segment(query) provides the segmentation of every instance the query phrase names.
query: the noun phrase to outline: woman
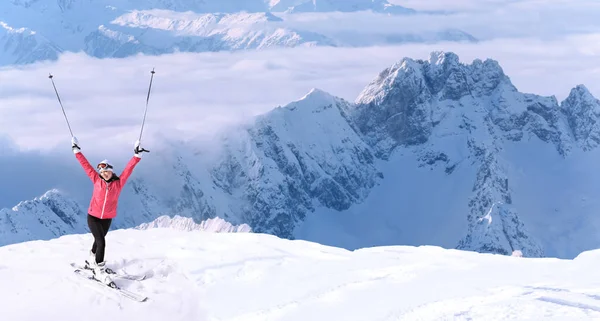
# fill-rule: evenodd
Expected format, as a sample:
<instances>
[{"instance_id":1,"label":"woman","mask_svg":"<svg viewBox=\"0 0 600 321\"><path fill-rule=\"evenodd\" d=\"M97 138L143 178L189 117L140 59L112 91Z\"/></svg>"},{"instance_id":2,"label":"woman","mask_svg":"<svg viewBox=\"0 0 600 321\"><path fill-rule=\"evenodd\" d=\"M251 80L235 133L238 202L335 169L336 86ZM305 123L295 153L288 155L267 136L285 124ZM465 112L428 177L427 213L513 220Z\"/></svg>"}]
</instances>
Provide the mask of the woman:
<instances>
[{"instance_id":1,"label":"woman","mask_svg":"<svg viewBox=\"0 0 600 321\"><path fill-rule=\"evenodd\" d=\"M72 139L72 147L73 151L84 170L93 183L93 192L89 207L87 218L88 226L94 238L94 242L90 252L90 258L86 261L86 265L93 270L94 276L97 280L106 284L112 283L112 280L106 271L104 258L105 248L105 237L107 234L113 218L117 215L116 211L119 197L123 187L134 169L141 159L141 153L149 151L139 147L139 140L134 145L134 155L128 163L120 176L113 173L113 167L106 159L97 165L98 174L81 152L77 140L74 136Z\"/></svg>"}]
</instances>

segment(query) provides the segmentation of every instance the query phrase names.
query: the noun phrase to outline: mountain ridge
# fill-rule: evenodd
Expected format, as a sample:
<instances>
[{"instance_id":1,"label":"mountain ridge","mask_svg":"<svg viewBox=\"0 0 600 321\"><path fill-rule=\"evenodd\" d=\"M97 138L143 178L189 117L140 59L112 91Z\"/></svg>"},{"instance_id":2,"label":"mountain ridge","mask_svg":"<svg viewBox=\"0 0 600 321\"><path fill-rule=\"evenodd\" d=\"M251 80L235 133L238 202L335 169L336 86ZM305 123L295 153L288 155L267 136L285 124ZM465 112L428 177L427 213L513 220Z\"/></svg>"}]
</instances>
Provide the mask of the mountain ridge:
<instances>
[{"instance_id":1,"label":"mountain ridge","mask_svg":"<svg viewBox=\"0 0 600 321\"><path fill-rule=\"evenodd\" d=\"M571 256L596 245L597 240L584 227L565 223L576 201L570 198L554 205L566 212L560 215L545 216L544 193L560 193L550 184L538 178L524 182L533 171L519 168L541 161L551 164L550 169L565 166L579 168L595 155L599 103L583 85L576 85L569 97L559 104L554 96L547 97L519 92L496 61L475 59L471 64L463 64L453 52L432 52L428 60L405 58L379 73L352 103L313 87L304 97L256 117L253 121L226 134L221 140L219 156L208 161L200 150L181 152L187 149L177 146L161 151L161 158L146 166L160 166L168 179L143 175L149 168L141 167L124 192L123 213L116 227L135 226L163 215L193 217L197 222L220 216L235 225L248 224L254 232L272 234L290 239L302 238L297 229L310 223L330 234L330 241L354 238L353 247L363 244L433 244L452 248L509 255L520 250L526 257ZM593 226L593 207L576 215ZM565 234L575 238L564 245L557 243L556 236ZM544 160L529 154L530 150L544 150ZM596 183L592 182L582 187L591 194ZM563 228L543 229L557 224ZM444 222L451 230L434 222ZM360 229L368 224L370 230Z\"/></svg>"},{"instance_id":2,"label":"mountain ridge","mask_svg":"<svg viewBox=\"0 0 600 321\"><path fill-rule=\"evenodd\" d=\"M309 26L287 21L287 17L297 13L272 11L264 0L242 2L235 0L228 1L156 0L151 2L134 0L119 2L104 0L95 2L38 0L33 1L13 1L0 3L0 49L0 65L26 64L47 60L56 60L64 52L80 52L99 58L122 58L139 54L158 55L179 52L204 52L246 50L258 50L267 48L308 46L355 47L396 43L443 41L476 42L476 38L462 30L444 29L426 32L384 31L369 33L359 37L360 29L347 32L322 32ZM393 6L388 5L386 1L378 1L376 5L366 0L353 0L358 6L350 5L344 12L367 10L371 6L387 9L371 10L374 14L388 14ZM328 0L328 10L346 6L345 2ZM23 32L17 33L11 30L29 30L29 35Z\"/></svg>"}]
</instances>

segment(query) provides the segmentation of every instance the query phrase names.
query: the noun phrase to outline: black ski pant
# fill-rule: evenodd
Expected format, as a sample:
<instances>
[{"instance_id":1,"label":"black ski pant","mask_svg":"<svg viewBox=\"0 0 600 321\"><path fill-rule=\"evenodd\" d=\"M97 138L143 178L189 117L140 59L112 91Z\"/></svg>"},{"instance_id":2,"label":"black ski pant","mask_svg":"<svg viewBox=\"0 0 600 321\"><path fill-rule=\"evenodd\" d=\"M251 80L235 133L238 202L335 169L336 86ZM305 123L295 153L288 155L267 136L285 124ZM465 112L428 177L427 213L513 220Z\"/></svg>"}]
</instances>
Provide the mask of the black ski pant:
<instances>
[{"instance_id":1,"label":"black ski pant","mask_svg":"<svg viewBox=\"0 0 600 321\"><path fill-rule=\"evenodd\" d=\"M89 229L92 234L94 238L94 242L91 250L96 256L96 263L104 262L104 256L106 244L105 239L110 227L112 219L101 219L88 214L87 220Z\"/></svg>"}]
</instances>

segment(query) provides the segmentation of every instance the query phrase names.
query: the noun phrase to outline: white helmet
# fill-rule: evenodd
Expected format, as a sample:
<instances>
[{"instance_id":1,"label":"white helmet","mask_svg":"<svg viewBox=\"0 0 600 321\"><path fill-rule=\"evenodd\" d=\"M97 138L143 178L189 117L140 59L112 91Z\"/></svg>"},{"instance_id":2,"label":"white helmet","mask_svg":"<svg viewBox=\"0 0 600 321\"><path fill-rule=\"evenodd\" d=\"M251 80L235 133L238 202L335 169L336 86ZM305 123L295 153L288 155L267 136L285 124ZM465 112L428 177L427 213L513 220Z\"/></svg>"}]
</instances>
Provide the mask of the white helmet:
<instances>
[{"instance_id":1,"label":"white helmet","mask_svg":"<svg viewBox=\"0 0 600 321\"><path fill-rule=\"evenodd\" d=\"M102 161L97 165L97 168L100 172L101 173L105 171L113 171L113 167L111 163L106 159Z\"/></svg>"}]
</instances>

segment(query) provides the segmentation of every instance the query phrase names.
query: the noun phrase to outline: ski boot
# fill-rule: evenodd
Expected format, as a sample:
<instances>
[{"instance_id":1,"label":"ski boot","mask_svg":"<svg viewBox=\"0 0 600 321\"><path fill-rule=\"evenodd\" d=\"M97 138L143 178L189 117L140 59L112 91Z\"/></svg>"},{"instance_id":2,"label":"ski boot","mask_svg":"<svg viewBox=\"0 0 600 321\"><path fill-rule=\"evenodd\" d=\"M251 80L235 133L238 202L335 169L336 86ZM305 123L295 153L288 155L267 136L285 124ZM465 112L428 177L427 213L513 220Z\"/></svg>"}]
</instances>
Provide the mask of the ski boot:
<instances>
[{"instance_id":1,"label":"ski boot","mask_svg":"<svg viewBox=\"0 0 600 321\"><path fill-rule=\"evenodd\" d=\"M107 271L106 272L105 262L95 263L97 262L93 261L94 265L92 268L93 268L93 274L95 279L108 286L116 288L116 285L112 279Z\"/></svg>"}]
</instances>

